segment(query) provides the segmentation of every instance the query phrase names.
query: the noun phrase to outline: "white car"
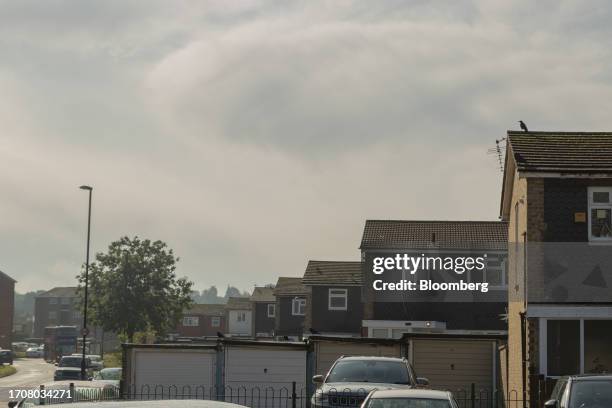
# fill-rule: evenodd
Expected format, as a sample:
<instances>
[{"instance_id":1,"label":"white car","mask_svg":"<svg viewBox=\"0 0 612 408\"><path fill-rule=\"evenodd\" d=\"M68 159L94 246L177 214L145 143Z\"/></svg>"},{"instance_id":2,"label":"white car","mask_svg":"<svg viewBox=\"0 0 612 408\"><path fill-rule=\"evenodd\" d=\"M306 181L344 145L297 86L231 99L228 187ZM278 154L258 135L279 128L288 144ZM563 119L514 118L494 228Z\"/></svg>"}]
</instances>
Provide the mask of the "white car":
<instances>
[{"instance_id":1,"label":"white car","mask_svg":"<svg viewBox=\"0 0 612 408\"><path fill-rule=\"evenodd\" d=\"M397 389L393 390L375 390L371 392L362 403L361 408L454 408L458 408L458 404L454 398L451 392L434 390L420 389Z\"/></svg>"},{"instance_id":2,"label":"white car","mask_svg":"<svg viewBox=\"0 0 612 408\"><path fill-rule=\"evenodd\" d=\"M42 358L43 356L43 350L39 347L29 347L25 352L26 357L29 358Z\"/></svg>"}]
</instances>

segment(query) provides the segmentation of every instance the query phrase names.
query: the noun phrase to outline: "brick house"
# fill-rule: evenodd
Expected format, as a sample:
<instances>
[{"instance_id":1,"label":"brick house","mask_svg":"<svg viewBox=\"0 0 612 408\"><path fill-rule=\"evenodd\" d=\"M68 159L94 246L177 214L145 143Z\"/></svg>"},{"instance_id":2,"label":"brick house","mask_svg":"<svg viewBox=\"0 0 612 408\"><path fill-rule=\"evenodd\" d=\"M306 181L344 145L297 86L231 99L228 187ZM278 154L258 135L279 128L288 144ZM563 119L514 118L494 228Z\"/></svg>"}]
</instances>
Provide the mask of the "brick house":
<instances>
[{"instance_id":1,"label":"brick house","mask_svg":"<svg viewBox=\"0 0 612 408\"><path fill-rule=\"evenodd\" d=\"M303 285L301 277L279 277L274 290L274 294L276 299L275 335L300 338L304 332L304 322L307 305L310 295L309 288Z\"/></svg>"},{"instance_id":2,"label":"brick house","mask_svg":"<svg viewBox=\"0 0 612 408\"><path fill-rule=\"evenodd\" d=\"M0 271L0 348L11 349L14 311L14 289L16 281L6 274Z\"/></svg>"},{"instance_id":3,"label":"brick house","mask_svg":"<svg viewBox=\"0 0 612 408\"><path fill-rule=\"evenodd\" d=\"M56 287L48 291L37 295L35 299L34 312L34 338L43 338L45 326L75 326L80 333L83 321L81 299L77 292L77 287ZM89 339L91 342L91 352L98 353L114 349L120 345L116 334L103 331L100 327L93 327L89 325L90 332Z\"/></svg>"},{"instance_id":4,"label":"brick house","mask_svg":"<svg viewBox=\"0 0 612 408\"><path fill-rule=\"evenodd\" d=\"M509 252L508 359L506 373L508 390L515 390L519 398L530 401L530 406L535 406L548 396L537 391L562 375L612 371L612 349L609 342L612 337L612 263L609 249L612 244L612 133L552 132L519 132L509 131L501 199L500 218L508 223Z\"/></svg>"},{"instance_id":5,"label":"brick house","mask_svg":"<svg viewBox=\"0 0 612 408\"><path fill-rule=\"evenodd\" d=\"M276 299L273 292L274 290L273 286L266 286L264 287L255 287L250 298L252 304L253 316L253 333L255 337L274 337L274 330L276 314Z\"/></svg>"},{"instance_id":6,"label":"brick house","mask_svg":"<svg viewBox=\"0 0 612 408\"><path fill-rule=\"evenodd\" d=\"M506 325L502 317L506 313L507 300L506 277L507 239L507 223L497 221L424 221L402 220L366 220L361 243L364 293L363 334L374 337L401 337L403 333L422 331L455 332L460 330L475 334L490 332L505 333ZM451 257L486 256L486 267L482 271L471 270L460 276L452 272L438 270L420 271L416 278L440 282L450 282L462 279L471 282L488 282L489 292L471 294L465 298L443 298L449 295L414 292L404 292L391 299L378 298L373 288L374 280L379 278L372 271L373 259L397 254L413 256ZM405 279L408 275L402 275L397 279ZM396 271L401 274L406 272Z\"/></svg>"},{"instance_id":7,"label":"brick house","mask_svg":"<svg viewBox=\"0 0 612 408\"><path fill-rule=\"evenodd\" d=\"M226 330L225 305L221 304L194 304L190 309L183 314L183 318L179 323L176 329L178 335L182 337L193 337L216 336L218 332L224 334Z\"/></svg>"},{"instance_id":8,"label":"brick house","mask_svg":"<svg viewBox=\"0 0 612 408\"><path fill-rule=\"evenodd\" d=\"M301 283L308 288L311 295L311 301L306 303L305 326L306 330L317 334L332 335L359 335L361 331L361 323L363 316L363 306L361 294L362 288L362 278L361 261L318 261L312 260L308 263Z\"/></svg>"}]
</instances>

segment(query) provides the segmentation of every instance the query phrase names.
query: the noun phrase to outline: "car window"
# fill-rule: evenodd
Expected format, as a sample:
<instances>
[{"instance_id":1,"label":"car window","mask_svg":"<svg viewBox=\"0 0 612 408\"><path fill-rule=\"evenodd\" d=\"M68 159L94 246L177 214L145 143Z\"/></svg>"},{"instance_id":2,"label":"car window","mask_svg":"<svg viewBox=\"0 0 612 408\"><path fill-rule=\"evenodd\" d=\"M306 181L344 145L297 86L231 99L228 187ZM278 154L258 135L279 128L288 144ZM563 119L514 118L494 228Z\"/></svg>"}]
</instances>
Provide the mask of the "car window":
<instances>
[{"instance_id":1,"label":"car window","mask_svg":"<svg viewBox=\"0 0 612 408\"><path fill-rule=\"evenodd\" d=\"M574 381L571 386L570 393L569 408L589 408L612 407L612 379L603 380Z\"/></svg>"},{"instance_id":2,"label":"car window","mask_svg":"<svg viewBox=\"0 0 612 408\"><path fill-rule=\"evenodd\" d=\"M436 399L414 398L374 398L369 401L367 408L452 408L449 400Z\"/></svg>"},{"instance_id":3,"label":"car window","mask_svg":"<svg viewBox=\"0 0 612 408\"><path fill-rule=\"evenodd\" d=\"M567 383L567 378L562 378L556 381L556 383L551 394L551 399L553 399L560 400L563 392Z\"/></svg>"},{"instance_id":4,"label":"car window","mask_svg":"<svg viewBox=\"0 0 612 408\"><path fill-rule=\"evenodd\" d=\"M326 382L367 382L397 384L411 384L408 368L404 362L394 361L360 360L342 360L335 365L327 378Z\"/></svg>"}]
</instances>

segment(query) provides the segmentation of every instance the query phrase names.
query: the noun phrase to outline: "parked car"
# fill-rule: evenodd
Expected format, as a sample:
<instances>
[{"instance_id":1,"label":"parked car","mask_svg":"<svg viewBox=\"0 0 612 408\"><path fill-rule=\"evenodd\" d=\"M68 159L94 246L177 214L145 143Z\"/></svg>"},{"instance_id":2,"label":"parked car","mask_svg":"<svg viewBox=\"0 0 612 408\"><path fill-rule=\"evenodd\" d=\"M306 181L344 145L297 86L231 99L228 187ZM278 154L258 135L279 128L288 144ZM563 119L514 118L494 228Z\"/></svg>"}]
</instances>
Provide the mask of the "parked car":
<instances>
[{"instance_id":1,"label":"parked car","mask_svg":"<svg viewBox=\"0 0 612 408\"><path fill-rule=\"evenodd\" d=\"M57 365L60 368L75 368L81 370L82 356L68 355L70 356L63 356ZM93 371L91 361L90 359L86 357L86 375L88 380L93 378Z\"/></svg>"},{"instance_id":2,"label":"parked car","mask_svg":"<svg viewBox=\"0 0 612 408\"><path fill-rule=\"evenodd\" d=\"M412 367L405 358L377 357L340 357L332 366L325 376L315 375L312 380L318 387L311 399L311 407L327 407L341 405L352 407L358 407L373 389L395 389L402 388L406 389L428 384L427 379L417 378Z\"/></svg>"},{"instance_id":3,"label":"parked car","mask_svg":"<svg viewBox=\"0 0 612 408\"><path fill-rule=\"evenodd\" d=\"M42 358L43 356L43 350L39 347L29 347L25 352L26 357L29 358Z\"/></svg>"},{"instance_id":4,"label":"parked car","mask_svg":"<svg viewBox=\"0 0 612 408\"><path fill-rule=\"evenodd\" d=\"M103 360L101 356L99 355L91 355L87 354L86 356L90 361L91 367L94 371L98 371L104 368ZM72 356L82 357L82 354L77 353L73 353Z\"/></svg>"},{"instance_id":5,"label":"parked car","mask_svg":"<svg viewBox=\"0 0 612 408\"><path fill-rule=\"evenodd\" d=\"M120 381L122 376L122 368L105 368L101 370L94 373L93 381L98 382L102 382L119 386Z\"/></svg>"},{"instance_id":6,"label":"parked car","mask_svg":"<svg viewBox=\"0 0 612 408\"><path fill-rule=\"evenodd\" d=\"M394 408L398 407L407 408L458 408L458 404L453 397L451 392L445 391L417 389L405 389L401 390L376 390L371 392L364 401L360 408Z\"/></svg>"},{"instance_id":7,"label":"parked car","mask_svg":"<svg viewBox=\"0 0 612 408\"><path fill-rule=\"evenodd\" d=\"M551 395L551 399L546 402L544 406L547 408L597 408L612 407L612 375L608 374L592 374L590 375L580 375L563 377L558 380Z\"/></svg>"},{"instance_id":8,"label":"parked car","mask_svg":"<svg viewBox=\"0 0 612 408\"><path fill-rule=\"evenodd\" d=\"M82 377L81 376L81 368L71 367L58 367L54 373L54 381L80 380L84 380ZM85 381L90 378L88 377Z\"/></svg>"},{"instance_id":9,"label":"parked car","mask_svg":"<svg viewBox=\"0 0 612 408\"><path fill-rule=\"evenodd\" d=\"M10 350L0 350L0 366L4 364L8 364L13 365L14 353Z\"/></svg>"}]
</instances>

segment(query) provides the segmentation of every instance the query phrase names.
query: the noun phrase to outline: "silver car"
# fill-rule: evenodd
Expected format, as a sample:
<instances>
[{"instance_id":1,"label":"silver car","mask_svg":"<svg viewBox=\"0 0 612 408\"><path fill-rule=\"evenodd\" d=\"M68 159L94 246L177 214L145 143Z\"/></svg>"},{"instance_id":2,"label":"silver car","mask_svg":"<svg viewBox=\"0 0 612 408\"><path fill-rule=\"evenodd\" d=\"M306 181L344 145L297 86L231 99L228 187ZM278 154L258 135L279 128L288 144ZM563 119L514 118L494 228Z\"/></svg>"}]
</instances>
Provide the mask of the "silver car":
<instances>
[{"instance_id":1,"label":"silver car","mask_svg":"<svg viewBox=\"0 0 612 408\"><path fill-rule=\"evenodd\" d=\"M418 389L398 389L394 390L380 390L372 391L363 402L360 408L458 408L458 405L451 392L434 390Z\"/></svg>"}]
</instances>

